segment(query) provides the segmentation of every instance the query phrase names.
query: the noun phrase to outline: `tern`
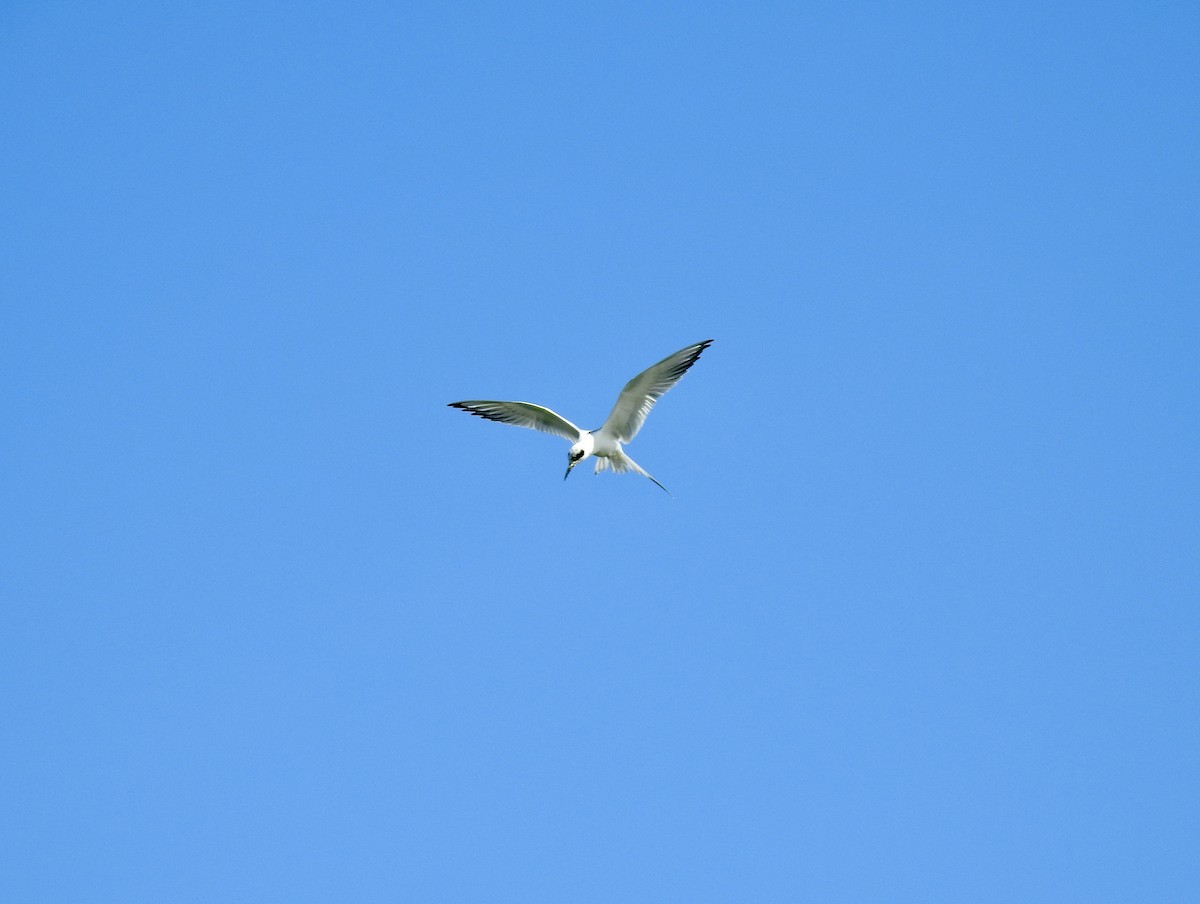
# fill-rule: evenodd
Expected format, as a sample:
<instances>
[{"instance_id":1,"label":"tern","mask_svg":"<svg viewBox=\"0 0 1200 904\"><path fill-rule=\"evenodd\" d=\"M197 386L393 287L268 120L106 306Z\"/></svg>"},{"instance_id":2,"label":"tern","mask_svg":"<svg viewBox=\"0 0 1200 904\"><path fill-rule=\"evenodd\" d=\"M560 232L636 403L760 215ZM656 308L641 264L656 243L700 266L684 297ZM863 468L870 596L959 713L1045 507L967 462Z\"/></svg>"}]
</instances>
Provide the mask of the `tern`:
<instances>
[{"instance_id":1,"label":"tern","mask_svg":"<svg viewBox=\"0 0 1200 904\"><path fill-rule=\"evenodd\" d=\"M564 481L575 466L590 456L596 457L595 474L610 469L617 473L634 472L646 477L670 495L667 489L626 454L622 446L634 439L657 400L676 384L712 343L711 339L690 345L668 356L631 379L622 390L608 418L600 428L589 431L583 430L550 409L532 403L517 401L472 400L453 402L448 405L486 419L554 434L571 442Z\"/></svg>"}]
</instances>

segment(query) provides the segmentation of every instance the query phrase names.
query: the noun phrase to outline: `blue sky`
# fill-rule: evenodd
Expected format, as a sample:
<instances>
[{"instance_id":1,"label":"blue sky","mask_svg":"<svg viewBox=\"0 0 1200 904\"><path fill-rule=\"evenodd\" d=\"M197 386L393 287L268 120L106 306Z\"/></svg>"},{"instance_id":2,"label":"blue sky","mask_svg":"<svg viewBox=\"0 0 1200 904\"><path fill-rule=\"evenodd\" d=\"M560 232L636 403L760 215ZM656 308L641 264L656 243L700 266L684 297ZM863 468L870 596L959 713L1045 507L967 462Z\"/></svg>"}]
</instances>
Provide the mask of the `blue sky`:
<instances>
[{"instance_id":1,"label":"blue sky","mask_svg":"<svg viewBox=\"0 0 1200 904\"><path fill-rule=\"evenodd\" d=\"M1200 17L1194 4L532 4L138 3L10 2L0 14L0 532L0 898L7 901L847 901L1184 901L1200 883L1200 479ZM716 343L656 409L630 451L676 498L633 476L563 476L565 442L481 421L444 407L461 398L531 399L594 428L627 378L676 349L707 337Z\"/></svg>"}]
</instances>

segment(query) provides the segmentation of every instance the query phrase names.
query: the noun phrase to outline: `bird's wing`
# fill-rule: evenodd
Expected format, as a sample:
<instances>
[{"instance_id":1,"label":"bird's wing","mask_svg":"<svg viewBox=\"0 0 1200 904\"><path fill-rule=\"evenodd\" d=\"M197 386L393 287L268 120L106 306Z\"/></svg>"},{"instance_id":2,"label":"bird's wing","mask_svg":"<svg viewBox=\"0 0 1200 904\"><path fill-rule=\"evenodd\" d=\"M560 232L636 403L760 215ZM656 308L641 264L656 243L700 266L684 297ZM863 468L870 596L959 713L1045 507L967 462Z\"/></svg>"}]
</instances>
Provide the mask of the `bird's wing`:
<instances>
[{"instance_id":1,"label":"bird's wing","mask_svg":"<svg viewBox=\"0 0 1200 904\"><path fill-rule=\"evenodd\" d=\"M695 362L713 340L705 340L682 349L652 366L630 380L621 392L613 409L599 432L604 432L618 441L627 442L634 438L657 400L678 382L683 375Z\"/></svg>"},{"instance_id":2,"label":"bird's wing","mask_svg":"<svg viewBox=\"0 0 1200 904\"><path fill-rule=\"evenodd\" d=\"M499 422L528 428L560 436L573 443L579 440L583 432L573 424L554 412L544 407L530 403L514 401L470 400L449 403L449 407L458 408L476 416Z\"/></svg>"}]
</instances>

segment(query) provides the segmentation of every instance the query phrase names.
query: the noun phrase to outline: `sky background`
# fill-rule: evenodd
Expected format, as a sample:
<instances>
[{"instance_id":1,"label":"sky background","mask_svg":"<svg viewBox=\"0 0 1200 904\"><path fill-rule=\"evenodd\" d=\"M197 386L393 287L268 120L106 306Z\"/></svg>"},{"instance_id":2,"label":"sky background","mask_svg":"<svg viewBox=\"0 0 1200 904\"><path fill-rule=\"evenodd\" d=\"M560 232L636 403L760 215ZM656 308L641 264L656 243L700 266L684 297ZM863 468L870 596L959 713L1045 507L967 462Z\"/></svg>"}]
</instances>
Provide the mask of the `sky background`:
<instances>
[{"instance_id":1,"label":"sky background","mask_svg":"<svg viewBox=\"0 0 1200 904\"><path fill-rule=\"evenodd\" d=\"M1200 878L1200 9L1193 3L240 3L14 1L0 10L0 899L13 902L638 901L1128 902L1193 900ZM655 410L629 452L676 497L635 476L564 474L566 442L468 417L445 404L467 398L529 399L595 428L628 378L681 346L710 337L715 344Z\"/></svg>"}]
</instances>

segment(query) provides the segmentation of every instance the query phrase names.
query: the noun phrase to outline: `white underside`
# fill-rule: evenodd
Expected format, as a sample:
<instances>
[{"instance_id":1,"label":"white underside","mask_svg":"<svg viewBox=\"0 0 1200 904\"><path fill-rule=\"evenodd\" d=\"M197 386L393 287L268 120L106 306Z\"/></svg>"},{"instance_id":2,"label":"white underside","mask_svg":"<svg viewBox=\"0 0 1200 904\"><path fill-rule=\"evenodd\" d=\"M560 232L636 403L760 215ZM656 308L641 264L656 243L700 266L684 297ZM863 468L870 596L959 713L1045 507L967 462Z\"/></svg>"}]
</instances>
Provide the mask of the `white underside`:
<instances>
[{"instance_id":1,"label":"white underside","mask_svg":"<svg viewBox=\"0 0 1200 904\"><path fill-rule=\"evenodd\" d=\"M615 473L640 472L641 470L619 447L606 455L595 454L596 461L594 473L598 474L607 470L611 470Z\"/></svg>"},{"instance_id":2,"label":"white underside","mask_svg":"<svg viewBox=\"0 0 1200 904\"><path fill-rule=\"evenodd\" d=\"M596 461L594 471L595 475L607 470L617 473L635 473L653 480L653 478L625 453L620 443L601 436L596 436L596 444L592 453Z\"/></svg>"}]
</instances>

